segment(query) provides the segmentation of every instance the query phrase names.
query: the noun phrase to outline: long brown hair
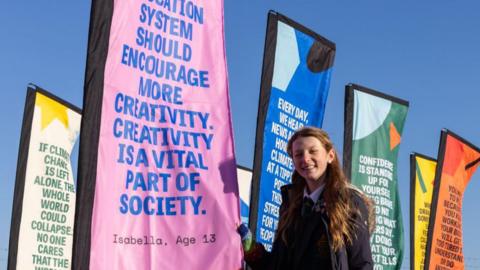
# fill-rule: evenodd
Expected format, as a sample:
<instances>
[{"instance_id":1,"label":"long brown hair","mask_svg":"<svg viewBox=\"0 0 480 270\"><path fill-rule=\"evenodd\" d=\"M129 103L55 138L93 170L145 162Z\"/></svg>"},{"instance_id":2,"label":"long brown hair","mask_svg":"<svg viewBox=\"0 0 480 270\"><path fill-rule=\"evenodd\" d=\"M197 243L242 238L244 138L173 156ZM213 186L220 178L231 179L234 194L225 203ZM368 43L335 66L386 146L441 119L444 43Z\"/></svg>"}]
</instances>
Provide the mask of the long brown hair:
<instances>
[{"instance_id":1,"label":"long brown hair","mask_svg":"<svg viewBox=\"0 0 480 270\"><path fill-rule=\"evenodd\" d=\"M355 229L357 225L351 218L356 214L360 214L358 210L352 204L351 198L353 190L342 170L336 152L333 161L327 165L324 182L325 184L323 196L329 221L328 227L331 238L333 250L336 251L345 245L346 241L351 244L354 239ZM305 179L295 170L292 175L292 195L289 199L288 207L282 214L280 218L276 238L280 237L287 245L287 229L293 225L303 199L303 191L306 185ZM332 143L327 133L321 129L313 127L303 127L295 132L289 140L287 146L287 151L290 157L292 157L292 146L294 141L300 137L314 137L319 140L327 152L333 149L335 151ZM367 205L370 202L366 201Z\"/></svg>"}]
</instances>

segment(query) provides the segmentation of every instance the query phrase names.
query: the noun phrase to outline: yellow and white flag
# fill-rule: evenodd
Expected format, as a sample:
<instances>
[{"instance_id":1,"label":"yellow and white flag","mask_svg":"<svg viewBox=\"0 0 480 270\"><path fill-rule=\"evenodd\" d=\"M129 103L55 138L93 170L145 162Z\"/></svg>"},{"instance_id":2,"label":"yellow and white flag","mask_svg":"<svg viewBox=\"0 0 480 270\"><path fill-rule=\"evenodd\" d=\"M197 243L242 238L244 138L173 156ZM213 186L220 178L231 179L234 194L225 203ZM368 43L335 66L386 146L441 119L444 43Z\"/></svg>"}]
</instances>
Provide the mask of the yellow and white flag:
<instances>
[{"instance_id":1,"label":"yellow and white flag","mask_svg":"<svg viewBox=\"0 0 480 270\"><path fill-rule=\"evenodd\" d=\"M70 269L73 238L75 207L75 183L71 163L71 154L78 137L80 129L81 111L76 107L35 86L29 86L24 114L19 153L12 216L12 221L9 251L9 269Z\"/></svg>"},{"instance_id":2,"label":"yellow and white flag","mask_svg":"<svg viewBox=\"0 0 480 270\"><path fill-rule=\"evenodd\" d=\"M410 210L411 242L411 265L411 269L416 270L424 269L425 252L426 248L428 228L430 215L430 211L433 191L436 167L437 163L435 159L417 153L413 153L410 157L411 183L411 205Z\"/></svg>"}]
</instances>

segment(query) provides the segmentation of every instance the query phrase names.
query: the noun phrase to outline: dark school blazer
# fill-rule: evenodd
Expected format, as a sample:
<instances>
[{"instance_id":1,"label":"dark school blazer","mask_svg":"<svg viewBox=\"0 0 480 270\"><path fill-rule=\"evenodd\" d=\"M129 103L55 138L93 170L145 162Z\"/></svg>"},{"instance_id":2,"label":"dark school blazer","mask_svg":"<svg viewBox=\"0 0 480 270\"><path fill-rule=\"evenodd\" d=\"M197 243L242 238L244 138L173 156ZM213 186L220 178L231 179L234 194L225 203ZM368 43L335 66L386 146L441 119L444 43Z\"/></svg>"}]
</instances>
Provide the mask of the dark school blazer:
<instances>
[{"instance_id":1,"label":"dark school blazer","mask_svg":"<svg viewBox=\"0 0 480 270\"><path fill-rule=\"evenodd\" d=\"M289 269L301 269L303 268L314 269L315 265L305 259L307 251L308 252L307 248L311 248L311 242L308 240L315 235L314 233L318 226L322 226L327 236L330 255L331 269L336 270L342 270L355 269L368 270L373 269L373 263L370 245L370 235L367 221L369 212L360 194L354 188L352 191L352 199L353 203L359 210L360 214L353 216L351 220L357 224L353 242L335 252L333 250L331 241L331 237L328 231L329 218L325 210L325 204L323 200L323 193L319 199L319 207L316 207L311 220L303 227L302 236L303 241L295 252L294 257L288 262L292 264L287 266L287 258L291 256L290 251L281 238L277 237L274 242L271 252L266 252L262 244L257 244L252 252L245 254L245 259L247 263L253 270L260 269L278 270ZM280 216L288 207L293 190L291 184L283 186L281 190L282 198L282 204L280 210ZM319 268L325 269L321 265Z\"/></svg>"}]
</instances>

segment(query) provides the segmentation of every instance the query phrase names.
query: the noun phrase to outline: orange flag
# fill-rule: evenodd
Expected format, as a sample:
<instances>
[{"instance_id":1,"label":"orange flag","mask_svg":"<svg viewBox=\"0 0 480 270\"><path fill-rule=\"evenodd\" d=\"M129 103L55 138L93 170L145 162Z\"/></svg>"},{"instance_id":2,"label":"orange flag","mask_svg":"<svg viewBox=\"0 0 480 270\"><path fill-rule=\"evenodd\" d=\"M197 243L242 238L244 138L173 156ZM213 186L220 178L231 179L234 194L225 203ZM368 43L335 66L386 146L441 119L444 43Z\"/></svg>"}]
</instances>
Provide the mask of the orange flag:
<instances>
[{"instance_id":1,"label":"orange flag","mask_svg":"<svg viewBox=\"0 0 480 270\"><path fill-rule=\"evenodd\" d=\"M427 246L425 269L435 269L439 270L448 269L464 269L463 243L462 234L462 204L464 191L471 177L480 163L480 149L474 146L462 138L448 130L442 131L437 170L436 171L434 191L433 195Z\"/></svg>"}]
</instances>

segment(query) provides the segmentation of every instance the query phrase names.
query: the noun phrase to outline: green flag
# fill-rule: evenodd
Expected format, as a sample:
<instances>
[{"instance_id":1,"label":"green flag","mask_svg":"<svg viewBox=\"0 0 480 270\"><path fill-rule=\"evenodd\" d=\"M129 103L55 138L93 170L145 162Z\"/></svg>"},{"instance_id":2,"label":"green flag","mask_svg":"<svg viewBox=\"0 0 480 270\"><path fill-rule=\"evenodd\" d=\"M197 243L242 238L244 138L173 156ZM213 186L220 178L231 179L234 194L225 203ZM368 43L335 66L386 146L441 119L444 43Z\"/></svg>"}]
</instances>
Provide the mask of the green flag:
<instances>
[{"instance_id":1,"label":"green flag","mask_svg":"<svg viewBox=\"0 0 480 270\"><path fill-rule=\"evenodd\" d=\"M408 102L358 85L351 84L346 87L345 106L344 168L347 175L355 185L375 201L376 228L371 238L371 244L373 259L375 264L374 269L400 269L403 256L404 242L403 227L397 183L397 159L401 137L408 108Z\"/></svg>"}]
</instances>

